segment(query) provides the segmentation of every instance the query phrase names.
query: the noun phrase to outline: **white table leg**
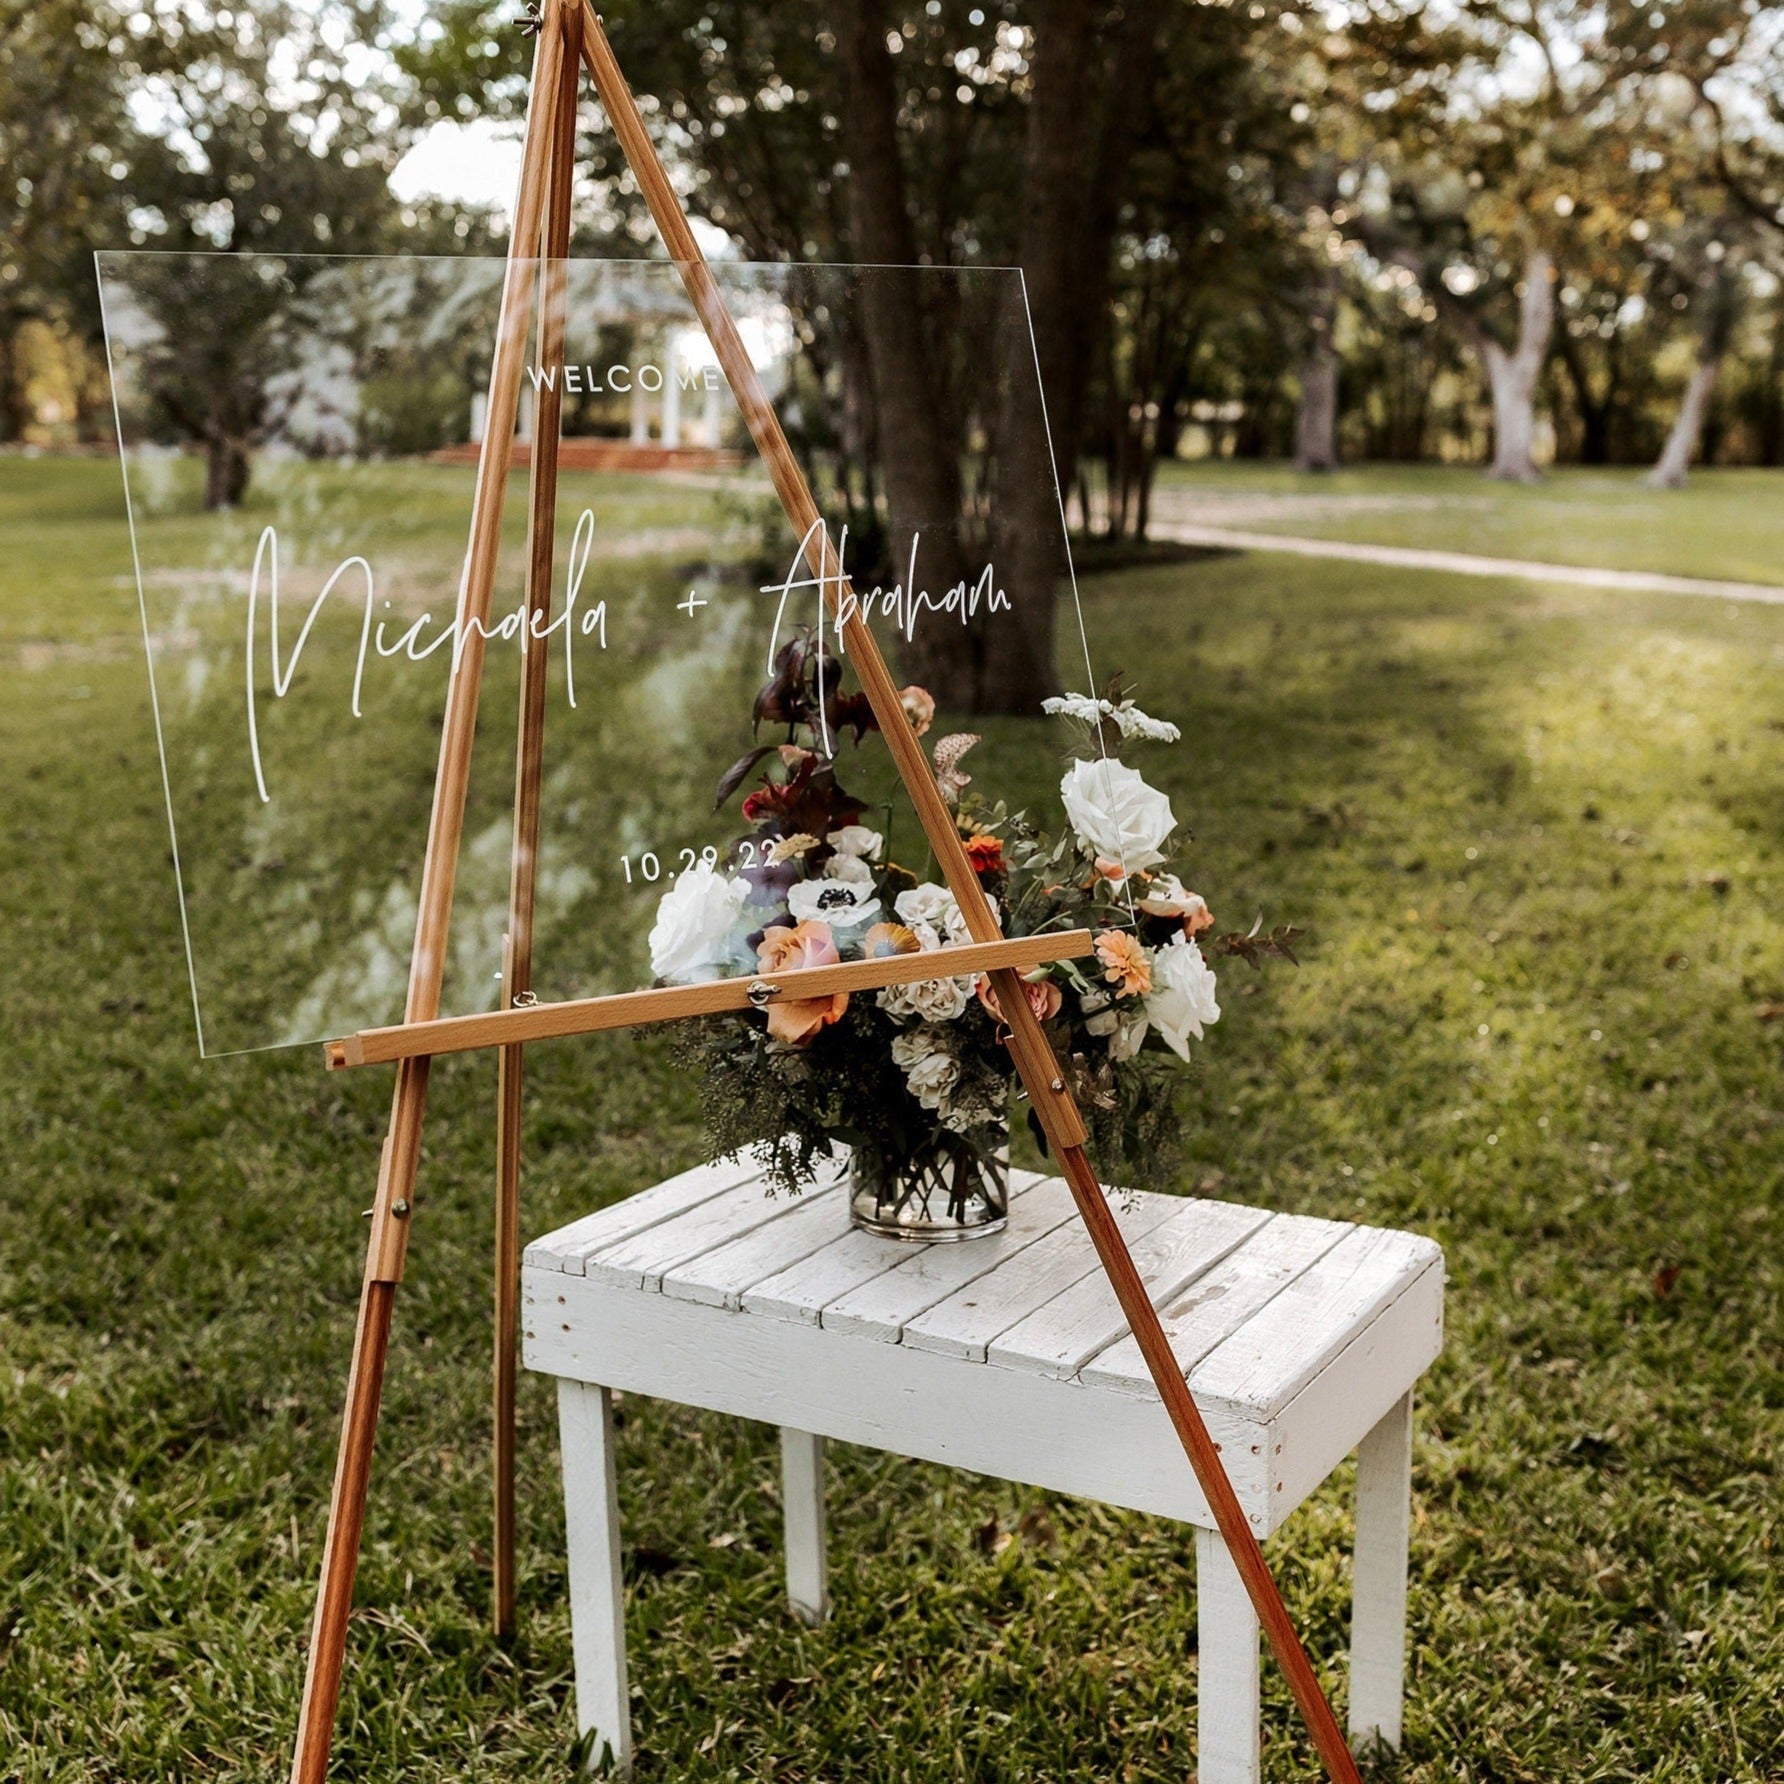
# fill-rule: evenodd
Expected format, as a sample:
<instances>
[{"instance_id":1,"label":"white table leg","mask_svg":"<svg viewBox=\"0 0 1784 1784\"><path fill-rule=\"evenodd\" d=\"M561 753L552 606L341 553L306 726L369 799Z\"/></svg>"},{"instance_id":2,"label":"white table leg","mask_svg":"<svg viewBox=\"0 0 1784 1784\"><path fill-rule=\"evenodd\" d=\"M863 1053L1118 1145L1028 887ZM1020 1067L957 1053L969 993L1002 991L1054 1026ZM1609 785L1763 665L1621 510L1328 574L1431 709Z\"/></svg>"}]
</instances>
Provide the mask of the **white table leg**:
<instances>
[{"instance_id":1,"label":"white table leg","mask_svg":"<svg viewBox=\"0 0 1784 1784\"><path fill-rule=\"evenodd\" d=\"M1350 1728L1352 1745L1360 1750L1377 1742L1398 1750L1401 1741L1410 1502L1413 1394L1409 1391L1362 1441L1358 1451L1350 1679Z\"/></svg>"},{"instance_id":2,"label":"white table leg","mask_svg":"<svg viewBox=\"0 0 1784 1784\"><path fill-rule=\"evenodd\" d=\"M562 1378L558 1381L560 1437L564 1480L570 1597L578 1727L581 1732L595 1731L590 1754L591 1770L610 1750L616 1771L629 1773L632 1757L625 1637L623 1580L616 1484L612 1399L609 1389Z\"/></svg>"},{"instance_id":3,"label":"white table leg","mask_svg":"<svg viewBox=\"0 0 1784 1784\"><path fill-rule=\"evenodd\" d=\"M828 1614L828 1584L823 1437L784 1427L780 1428L785 1536L785 1562L788 1597L794 1615L813 1627L823 1624Z\"/></svg>"},{"instance_id":4,"label":"white table leg","mask_svg":"<svg viewBox=\"0 0 1784 1784\"><path fill-rule=\"evenodd\" d=\"M1259 1626L1247 1592L1218 1531L1196 1527L1199 1658L1198 1718L1199 1784L1258 1784L1261 1778Z\"/></svg>"}]
</instances>

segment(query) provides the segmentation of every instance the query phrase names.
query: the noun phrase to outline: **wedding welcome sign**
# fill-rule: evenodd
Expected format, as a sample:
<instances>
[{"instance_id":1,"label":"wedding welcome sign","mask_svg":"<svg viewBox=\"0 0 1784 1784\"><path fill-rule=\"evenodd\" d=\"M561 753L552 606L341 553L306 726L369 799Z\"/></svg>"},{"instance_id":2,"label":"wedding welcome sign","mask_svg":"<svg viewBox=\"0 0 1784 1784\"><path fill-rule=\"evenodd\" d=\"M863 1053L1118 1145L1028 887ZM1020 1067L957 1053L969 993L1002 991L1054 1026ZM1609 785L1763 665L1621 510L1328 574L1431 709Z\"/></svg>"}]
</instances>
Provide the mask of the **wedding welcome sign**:
<instances>
[{"instance_id":1,"label":"wedding welcome sign","mask_svg":"<svg viewBox=\"0 0 1784 1784\"><path fill-rule=\"evenodd\" d=\"M1055 663L1070 685L1095 692L1018 272L717 264L711 273L817 497L837 560L823 576L775 496L676 267L665 262L577 261L562 266L563 362L544 364L526 341L508 514L487 614L461 615L459 586L500 310L504 261L115 253L99 258L141 603L200 1046L208 1055L303 1043L399 1021L407 982L442 710L474 631L484 648L483 689L440 1011L468 1015L501 1002L515 762L514 710L528 653L548 659L531 992L547 1002L633 989L654 979L649 939L663 895L691 874L763 870L738 814L789 729L756 694L792 645L814 652L820 738L889 854L930 879L929 847L885 749L856 747L874 721L851 668L845 629L859 615L900 679L938 702L932 739L967 729L981 739L967 768L1016 804L1052 798L1061 752L1036 726ZM913 452L870 396L866 320L876 306L915 302L950 321L950 359L903 367L900 401L925 409L949 463ZM551 407L561 415L550 611L527 612L527 510L517 488ZM715 809L715 787L740 762L736 796ZM703 963L714 974L750 968L733 958Z\"/></svg>"}]
</instances>

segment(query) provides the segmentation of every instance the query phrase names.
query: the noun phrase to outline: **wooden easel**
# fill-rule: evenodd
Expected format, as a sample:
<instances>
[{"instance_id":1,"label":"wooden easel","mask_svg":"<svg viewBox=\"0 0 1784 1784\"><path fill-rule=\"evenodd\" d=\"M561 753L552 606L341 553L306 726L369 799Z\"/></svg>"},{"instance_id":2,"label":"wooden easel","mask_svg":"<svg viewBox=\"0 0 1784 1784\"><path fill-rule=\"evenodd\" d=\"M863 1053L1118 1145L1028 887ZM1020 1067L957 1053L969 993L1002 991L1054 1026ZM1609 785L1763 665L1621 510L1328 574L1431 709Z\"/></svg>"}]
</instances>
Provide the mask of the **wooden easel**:
<instances>
[{"instance_id":1,"label":"wooden easel","mask_svg":"<svg viewBox=\"0 0 1784 1784\"><path fill-rule=\"evenodd\" d=\"M465 805L491 591L534 291L540 286L539 364L561 364L576 102L585 66L731 388L811 570L835 606L847 591L840 559L588 0L542 0L517 197L458 612L463 648L449 684L403 1023L328 1044L330 1069L394 1061L397 1075L376 1193L294 1763L292 1784L325 1784L396 1288L404 1272L431 1058L442 1053L496 1047L499 1059L495 1383L495 1627L511 1629L514 1603L513 1421L519 1256L519 1128L525 1041L749 1007L766 999L866 989L933 976L933 961L918 955L542 1006L530 994L546 660L542 640L524 653L504 1009L484 1016L439 1019L441 979ZM1274 1652L1332 1779L1360 1784L1356 1768L1085 1154L1086 1130L1023 989L1020 973L1046 961L1090 952L1089 933L1003 939L872 634L851 602L843 617L844 643L933 851L973 937L950 956L951 970L990 973L1019 1074ZM549 612L561 379L541 388L531 471L527 621Z\"/></svg>"}]
</instances>

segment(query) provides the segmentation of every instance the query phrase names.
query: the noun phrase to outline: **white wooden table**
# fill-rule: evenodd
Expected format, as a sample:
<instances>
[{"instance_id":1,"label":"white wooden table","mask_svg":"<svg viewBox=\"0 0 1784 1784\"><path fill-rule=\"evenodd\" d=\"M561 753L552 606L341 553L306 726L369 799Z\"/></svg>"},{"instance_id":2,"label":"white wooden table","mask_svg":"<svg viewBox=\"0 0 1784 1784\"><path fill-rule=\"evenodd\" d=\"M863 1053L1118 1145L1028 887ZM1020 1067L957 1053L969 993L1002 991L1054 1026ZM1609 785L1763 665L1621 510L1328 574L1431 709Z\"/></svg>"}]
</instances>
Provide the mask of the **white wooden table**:
<instances>
[{"instance_id":1,"label":"white wooden table","mask_svg":"<svg viewBox=\"0 0 1784 1784\"><path fill-rule=\"evenodd\" d=\"M751 1167L731 1161L695 1169L538 1240L524 1253L524 1360L558 1378L579 1725L625 1769L632 1753L611 1401L616 1388L773 1423L781 1427L788 1592L794 1612L815 1623L827 1612L822 1444L830 1437L1182 1520L1196 1526L1200 1777L1204 1784L1250 1784L1259 1778L1259 1631L1247 1598L1062 1181L1015 1173L1008 1229L971 1242L921 1247L850 1231L841 1184L771 1201ZM1257 1536L1266 1537L1355 1449L1358 1469L1349 1705L1352 1737L1397 1746L1400 1739L1413 1386L1441 1348L1444 1269L1439 1247L1416 1235L1200 1200L1117 1194L1111 1202Z\"/></svg>"}]
</instances>

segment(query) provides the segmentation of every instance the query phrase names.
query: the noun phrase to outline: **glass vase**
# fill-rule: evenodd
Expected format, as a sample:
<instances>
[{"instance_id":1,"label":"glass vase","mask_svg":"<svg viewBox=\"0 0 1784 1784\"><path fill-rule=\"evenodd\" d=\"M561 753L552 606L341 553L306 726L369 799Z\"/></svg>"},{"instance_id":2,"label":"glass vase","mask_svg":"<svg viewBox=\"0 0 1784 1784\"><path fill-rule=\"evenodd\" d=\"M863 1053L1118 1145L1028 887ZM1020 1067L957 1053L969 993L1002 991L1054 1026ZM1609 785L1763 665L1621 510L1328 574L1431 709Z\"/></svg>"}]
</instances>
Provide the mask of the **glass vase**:
<instances>
[{"instance_id":1,"label":"glass vase","mask_svg":"<svg viewBox=\"0 0 1784 1784\"><path fill-rule=\"evenodd\" d=\"M1008 1209L1008 1127L979 1147L938 1147L913 1157L891 1157L856 1149L850 1160L851 1218L854 1227L885 1237L914 1242L953 1242L992 1234L1005 1228Z\"/></svg>"}]
</instances>

